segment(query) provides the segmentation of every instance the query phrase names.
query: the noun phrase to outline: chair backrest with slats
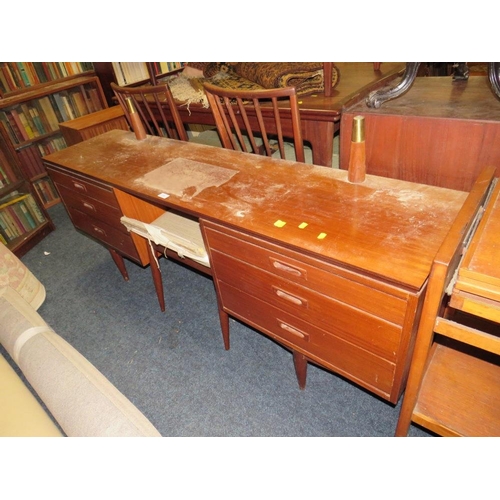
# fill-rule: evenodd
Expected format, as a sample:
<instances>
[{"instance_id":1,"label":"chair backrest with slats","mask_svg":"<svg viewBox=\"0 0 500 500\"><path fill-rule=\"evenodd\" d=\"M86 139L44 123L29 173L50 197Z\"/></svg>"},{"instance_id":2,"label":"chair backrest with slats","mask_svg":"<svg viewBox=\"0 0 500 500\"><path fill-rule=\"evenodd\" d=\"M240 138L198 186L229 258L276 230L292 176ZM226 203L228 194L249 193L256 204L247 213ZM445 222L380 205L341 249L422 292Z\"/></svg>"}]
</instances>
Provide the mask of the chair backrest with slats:
<instances>
[{"instance_id":1,"label":"chair backrest with slats","mask_svg":"<svg viewBox=\"0 0 500 500\"><path fill-rule=\"evenodd\" d=\"M209 83L204 83L205 92L224 148L271 156L274 152L272 141L276 139L281 158L286 160L284 138L292 138L294 143L295 160L301 162L305 161L300 118L300 114L295 87L289 87L274 89L250 90L238 90L221 88Z\"/></svg>"},{"instance_id":2,"label":"chair backrest with slats","mask_svg":"<svg viewBox=\"0 0 500 500\"><path fill-rule=\"evenodd\" d=\"M166 85L131 87L121 87L111 82L111 87L123 110L130 125L131 124L127 99L130 99L140 116L147 133L150 135L163 136L174 139L188 141L188 136L172 95L170 88Z\"/></svg>"}]
</instances>

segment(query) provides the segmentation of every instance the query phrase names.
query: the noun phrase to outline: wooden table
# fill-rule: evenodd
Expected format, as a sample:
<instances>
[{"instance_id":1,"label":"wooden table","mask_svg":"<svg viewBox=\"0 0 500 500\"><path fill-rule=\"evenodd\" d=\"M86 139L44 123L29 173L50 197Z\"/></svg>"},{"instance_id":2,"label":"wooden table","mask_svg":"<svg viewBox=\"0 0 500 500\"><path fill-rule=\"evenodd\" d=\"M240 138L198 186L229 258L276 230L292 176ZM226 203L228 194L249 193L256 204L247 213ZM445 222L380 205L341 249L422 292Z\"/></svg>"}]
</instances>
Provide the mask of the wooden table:
<instances>
[{"instance_id":1,"label":"wooden table","mask_svg":"<svg viewBox=\"0 0 500 500\"><path fill-rule=\"evenodd\" d=\"M167 208L199 219L209 253L225 344L229 343L229 316L234 316L272 338L293 352L300 386L305 386L305 369L308 362L313 362L344 376L388 401L397 402L404 388L417 325L432 261L448 230L466 197L466 193L368 175L364 184L349 184L345 171L285 161L197 144L150 136L138 142L133 133L115 130L45 157L45 164L76 227L105 244L117 262L125 257L141 265L148 265L145 240L132 238L120 222L121 214L149 223Z\"/></svg>"},{"instance_id":2,"label":"wooden table","mask_svg":"<svg viewBox=\"0 0 500 500\"><path fill-rule=\"evenodd\" d=\"M335 132L339 130L342 108L349 102L363 98L371 91L387 84L399 76L405 69L405 63L382 63L379 70L374 70L374 63L335 63L340 72L340 81L327 98L324 94L316 94L300 98L299 105L303 127L303 139L311 144L313 155L313 164L332 167L333 141ZM195 104L191 104L188 109L184 105L178 106L184 123L211 125L215 125L211 110Z\"/></svg>"},{"instance_id":3,"label":"wooden table","mask_svg":"<svg viewBox=\"0 0 500 500\"><path fill-rule=\"evenodd\" d=\"M466 81L453 81L451 77L417 77L409 91L400 97L384 103L377 109L368 107L363 98L346 106L342 113L340 140L340 168L348 169L352 125L354 116L360 115L365 117L365 132L367 171L372 174L455 189L469 191L478 175L485 166L494 165L500 175L500 101L492 90L487 76L472 76Z\"/></svg>"}]
</instances>

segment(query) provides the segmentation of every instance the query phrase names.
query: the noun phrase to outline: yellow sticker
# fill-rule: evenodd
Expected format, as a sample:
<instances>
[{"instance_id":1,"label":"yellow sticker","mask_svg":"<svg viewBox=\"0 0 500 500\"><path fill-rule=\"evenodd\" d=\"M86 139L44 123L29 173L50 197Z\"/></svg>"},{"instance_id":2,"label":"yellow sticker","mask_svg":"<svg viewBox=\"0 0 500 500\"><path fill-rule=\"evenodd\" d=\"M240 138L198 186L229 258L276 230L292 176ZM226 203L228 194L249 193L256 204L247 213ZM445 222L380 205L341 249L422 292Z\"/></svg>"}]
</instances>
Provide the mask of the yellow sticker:
<instances>
[{"instance_id":1,"label":"yellow sticker","mask_svg":"<svg viewBox=\"0 0 500 500\"><path fill-rule=\"evenodd\" d=\"M319 234L317 238L318 239L324 239L327 235L328 234L323 232Z\"/></svg>"},{"instance_id":2,"label":"yellow sticker","mask_svg":"<svg viewBox=\"0 0 500 500\"><path fill-rule=\"evenodd\" d=\"M277 220L274 224L274 226L282 228L280 227L282 227L287 223L281 220Z\"/></svg>"},{"instance_id":3,"label":"yellow sticker","mask_svg":"<svg viewBox=\"0 0 500 500\"><path fill-rule=\"evenodd\" d=\"M303 229L308 226L308 223L304 222L302 222L298 227L301 229Z\"/></svg>"}]
</instances>

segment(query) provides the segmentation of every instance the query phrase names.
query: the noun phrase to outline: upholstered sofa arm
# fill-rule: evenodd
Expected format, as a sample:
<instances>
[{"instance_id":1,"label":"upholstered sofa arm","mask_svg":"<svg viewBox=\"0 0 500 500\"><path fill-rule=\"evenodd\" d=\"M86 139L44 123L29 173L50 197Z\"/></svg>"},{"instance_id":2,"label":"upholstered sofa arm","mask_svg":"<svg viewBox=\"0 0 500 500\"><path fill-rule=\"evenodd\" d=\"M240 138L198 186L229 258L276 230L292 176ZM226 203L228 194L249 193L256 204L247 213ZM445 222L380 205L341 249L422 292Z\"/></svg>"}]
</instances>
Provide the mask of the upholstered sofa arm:
<instances>
[{"instance_id":1,"label":"upholstered sofa arm","mask_svg":"<svg viewBox=\"0 0 500 500\"><path fill-rule=\"evenodd\" d=\"M9 286L15 289L23 298L27 302L35 309L38 309L45 299L46 295L45 287L23 263L16 255L7 248L4 244L0 243L0 287Z\"/></svg>"},{"instance_id":2,"label":"upholstered sofa arm","mask_svg":"<svg viewBox=\"0 0 500 500\"><path fill-rule=\"evenodd\" d=\"M161 436L145 416L82 355L48 326L40 315L11 287L7 286L0 290L0 342L9 354L67 436L85 436L90 437L113 436Z\"/></svg>"}]
</instances>

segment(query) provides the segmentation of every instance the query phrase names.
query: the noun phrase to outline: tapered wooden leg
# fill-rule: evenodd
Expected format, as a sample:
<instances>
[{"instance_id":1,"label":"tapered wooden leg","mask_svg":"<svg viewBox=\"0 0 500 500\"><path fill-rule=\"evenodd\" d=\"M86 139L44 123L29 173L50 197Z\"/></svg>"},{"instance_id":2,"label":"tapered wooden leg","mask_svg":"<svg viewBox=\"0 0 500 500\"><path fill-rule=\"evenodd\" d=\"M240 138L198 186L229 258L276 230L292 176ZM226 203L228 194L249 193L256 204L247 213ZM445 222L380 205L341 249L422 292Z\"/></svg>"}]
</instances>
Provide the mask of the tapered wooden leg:
<instances>
[{"instance_id":1,"label":"tapered wooden leg","mask_svg":"<svg viewBox=\"0 0 500 500\"><path fill-rule=\"evenodd\" d=\"M128 281L129 279L128 273L126 269L123 257L117 252L113 249L112 248L108 248L112 258L119 270L125 280Z\"/></svg>"},{"instance_id":2,"label":"tapered wooden leg","mask_svg":"<svg viewBox=\"0 0 500 500\"><path fill-rule=\"evenodd\" d=\"M153 252L154 251L149 242L147 246L149 257L150 265L152 276L158 299L161 311L164 312L165 310L165 304L163 288L161 272L160 265L156 257Z\"/></svg>"},{"instance_id":3,"label":"tapered wooden leg","mask_svg":"<svg viewBox=\"0 0 500 500\"><path fill-rule=\"evenodd\" d=\"M220 321L221 328L225 350L229 350L230 346L229 333L229 315L225 312L223 311L221 307L219 307L218 310Z\"/></svg>"},{"instance_id":4,"label":"tapered wooden leg","mask_svg":"<svg viewBox=\"0 0 500 500\"><path fill-rule=\"evenodd\" d=\"M306 385L307 369L307 363L308 365L307 359L304 355L298 352L293 351L293 357L296 374L300 390L304 390Z\"/></svg>"}]
</instances>

